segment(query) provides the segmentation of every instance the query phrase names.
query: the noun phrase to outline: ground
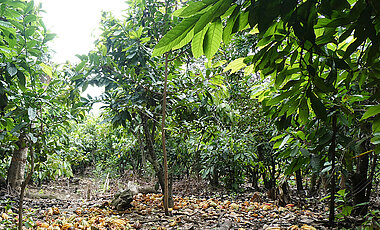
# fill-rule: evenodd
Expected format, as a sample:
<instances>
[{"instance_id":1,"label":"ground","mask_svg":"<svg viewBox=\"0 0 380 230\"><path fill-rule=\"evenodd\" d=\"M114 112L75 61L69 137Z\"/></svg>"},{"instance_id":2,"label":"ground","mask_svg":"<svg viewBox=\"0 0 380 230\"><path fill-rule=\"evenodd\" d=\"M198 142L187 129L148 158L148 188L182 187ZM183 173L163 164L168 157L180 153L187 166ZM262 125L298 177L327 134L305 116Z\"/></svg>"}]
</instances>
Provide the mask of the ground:
<instances>
[{"instance_id":1,"label":"ground","mask_svg":"<svg viewBox=\"0 0 380 230\"><path fill-rule=\"evenodd\" d=\"M136 194L132 203L133 207L124 211L114 211L109 204L116 192L125 189L132 184L136 184L148 186L149 183L132 177L133 183L127 183L128 179L108 180L98 180L87 176L68 179L60 179L38 187L29 186L24 206L26 210L24 214L27 229L105 229L220 229L267 229L271 230L278 229L326 229L327 208L322 205L319 200L311 199L295 200L283 207L276 205L276 201L269 201L264 193L249 191L233 195L227 195L220 191L211 190L204 182L198 182L194 179L177 181L174 186L174 206L171 212L171 216L164 216L162 204L162 195L158 193ZM16 197L9 195L3 190L0 194L0 229L15 229L17 221L17 203L11 200L17 201Z\"/></svg>"}]
</instances>

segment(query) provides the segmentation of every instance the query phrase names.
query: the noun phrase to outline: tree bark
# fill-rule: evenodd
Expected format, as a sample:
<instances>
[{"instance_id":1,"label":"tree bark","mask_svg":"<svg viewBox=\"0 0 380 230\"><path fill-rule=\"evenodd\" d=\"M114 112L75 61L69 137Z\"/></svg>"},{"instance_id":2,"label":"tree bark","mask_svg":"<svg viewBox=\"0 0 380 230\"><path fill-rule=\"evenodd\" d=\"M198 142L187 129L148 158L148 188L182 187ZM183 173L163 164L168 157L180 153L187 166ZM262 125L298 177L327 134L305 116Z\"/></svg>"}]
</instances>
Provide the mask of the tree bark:
<instances>
[{"instance_id":1,"label":"tree bark","mask_svg":"<svg viewBox=\"0 0 380 230\"><path fill-rule=\"evenodd\" d=\"M366 155L360 157L358 160L358 164L357 169L353 177L353 202L354 208L352 214L354 216L362 216L366 214L368 210L368 205L362 205L358 206L356 205L362 204L369 201L369 200L366 195L369 185L367 177L368 167L369 158L368 154L364 154Z\"/></svg>"},{"instance_id":2,"label":"tree bark","mask_svg":"<svg viewBox=\"0 0 380 230\"><path fill-rule=\"evenodd\" d=\"M168 199L169 194L168 192L169 188L168 183L168 173L167 154L166 149L165 128L166 108L166 102L167 86L168 66L168 53L166 53L165 56L165 66L164 87L163 97L162 108L162 121L161 125L162 137L163 159L164 167L164 207L165 213L168 217L169 213L168 208L168 203L169 197Z\"/></svg>"},{"instance_id":3,"label":"tree bark","mask_svg":"<svg viewBox=\"0 0 380 230\"><path fill-rule=\"evenodd\" d=\"M352 216L363 216L367 214L368 210L368 205L371 186L372 178L368 178L369 165L370 157L370 153L372 148L370 140L365 134L362 138L366 138L367 139L361 143L361 149L365 154L358 157L357 162L357 166L356 171L352 177L353 197L353 204L354 208L352 212ZM369 123L365 123L362 128L363 134L371 133L371 127ZM364 203L368 203L366 205L360 205Z\"/></svg>"},{"instance_id":4,"label":"tree bark","mask_svg":"<svg viewBox=\"0 0 380 230\"><path fill-rule=\"evenodd\" d=\"M16 143L18 149L15 150L13 154L11 163L9 168L7 177L7 181L12 190L20 192L21 185L24 180L25 169L27 156L28 148L27 144L26 143L25 136L21 135L20 135L19 139Z\"/></svg>"},{"instance_id":5,"label":"tree bark","mask_svg":"<svg viewBox=\"0 0 380 230\"><path fill-rule=\"evenodd\" d=\"M297 192L301 192L305 189L303 189L302 179L301 170L299 169L297 170L296 171L296 178Z\"/></svg>"},{"instance_id":6,"label":"tree bark","mask_svg":"<svg viewBox=\"0 0 380 230\"><path fill-rule=\"evenodd\" d=\"M148 118L144 113L140 113L140 114L142 121L143 131L145 138L145 143L147 150L146 154L147 158L147 159L151 164L156 175L163 194L165 193L164 175L163 171L163 167L158 162L156 153L155 153L153 141L154 139L156 122L153 122L152 127L152 131L149 130ZM169 188L168 192L169 196L169 200L168 201L169 207L173 207L174 202L172 198L172 192L170 188L172 187L171 183L169 183Z\"/></svg>"},{"instance_id":7,"label":"tree bark","mask_svg":"<svg viewBox=\"0 0 380 230\"><path fill-rule=\"evenodd\" d=\"M332 119L332 131L333 131L330 148L329 151L330 155L330 159L332 163L331 166L331 179L330 190L330 194L329 215L329 223L331 226L335 225L335 188L336 184L335 179L335 165L336 145L337 124L337 117L336 113L334 113Z\"/></svg>"},{"instance_id":8,"label":"tree bark","mask_svg":"<svg viewBox=\"0 0 380 230\"><path fill-rule=\"evenodd\" d=\"M22 181L21 187L20 190L20 196L19 203L18 218L19 222L18 223L18 229L21 230L22 230L23 212L23 204L25 192L25 189L31 178L33 174L34 170L34 152L33 147L31 143L31 141L29 141L29 145L31 150L30 156L31 162L31 168L29 173L26 179Z\"/></svg>"}]
</instances>

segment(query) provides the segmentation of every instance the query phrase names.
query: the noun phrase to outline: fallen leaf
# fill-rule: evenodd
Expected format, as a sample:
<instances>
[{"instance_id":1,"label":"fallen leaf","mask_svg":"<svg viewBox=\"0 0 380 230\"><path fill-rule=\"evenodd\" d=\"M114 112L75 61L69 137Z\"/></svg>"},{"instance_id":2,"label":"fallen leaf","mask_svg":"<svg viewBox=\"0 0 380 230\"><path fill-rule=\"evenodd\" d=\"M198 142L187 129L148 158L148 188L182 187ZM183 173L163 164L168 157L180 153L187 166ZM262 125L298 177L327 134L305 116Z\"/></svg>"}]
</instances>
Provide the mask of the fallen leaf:
<instances>
[{"instance_id":1,"label":"fallen leaf","mask_svg":"<svg viewBox=\"0 0 380 230\"><path fill-rule=\"evenodd\" d=\"M317 229L313 227L305 224L300 228L303 230L315 230Z\"/></svg>"},{"instance_id":2,"label":"fallen leaf","mask_svg":"<svg viewBox=\"0 0 380 230\"><path fill-rule=\"evenodd\" d=\"M10 219L9 218L9 217L6 213L2 213L2 216L1 217L6 220Z\"/></svg>"}]
</instances>

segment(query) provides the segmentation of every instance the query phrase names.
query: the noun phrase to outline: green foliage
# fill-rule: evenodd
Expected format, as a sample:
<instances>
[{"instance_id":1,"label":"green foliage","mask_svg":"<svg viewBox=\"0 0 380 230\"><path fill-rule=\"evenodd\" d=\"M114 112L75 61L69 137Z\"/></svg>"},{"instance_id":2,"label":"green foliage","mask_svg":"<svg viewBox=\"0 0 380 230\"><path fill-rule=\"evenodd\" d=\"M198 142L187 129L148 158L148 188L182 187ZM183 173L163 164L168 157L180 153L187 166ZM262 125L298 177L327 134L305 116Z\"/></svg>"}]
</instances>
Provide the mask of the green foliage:
<instances>
[{"instance_id":1,"label":"green foliage","mask_svg":"<svg viewBox=\"0 0 380 230\"><path fill-rule=\"evenodd\" d=\"M102 177L108 174L113 177L120 175L126 170L134 166L138 160L135 157L133 148L135 147L136 141L131 138L130 134L128 134L121 128L114 129L112 124L108 122L102 122L101 118L89 116L79 124L71 123L71 128L66 131L62 140L63 148L64 153L60 155L63 156L62 162L67 161L74 173L84 174L88 170L94 170L96 176ZM65 165L61 165L59 169L63 171ZM47 165L51 169L53 165ZM66 171L61 172L65 173Z\"/></svg>"},{"instance_id":2,"label":"green foliage","mask_svg":"<svg viewBox=\"0 0 380 230\"><path fill-rule=\"evenodd\" d=\"M340 209L340 213L337 216L338 219L340 219L350 215L353 209L354 208L347 203L349 203L348 198L348 194L346 190L344 188L343 190L339 190L336 195L336 199L338 203L338 207L336 208Z\"/></svg>"},{"instance_id":3,"label":"green foliage","mask_svg":"<svg viewBox=\"0 0 380 230\"><path fill-rule=\"evenodd\" d=\"M36 163L41 171L37 172L39 179L63 174L70 175L69 167L59 156L61 147L57 141L52 141L57 134L68 125L67 121L84 115L84 110L79 101L79 91L69 84L68 77L70 70L69 66L60 67L60 72L57 67L49 62L49 51L47 43L56 36L48 31L39 15L40 8L34 6L34 1L2 1L1 6L0 41L0 57L2 65L0 65L0 131L0 149L5 161L11 157L16 147L15 143L20 139L28 143L34 150ZM2 164L1 173L6 172L5 168Z\"/></svg>"}]
</instances>

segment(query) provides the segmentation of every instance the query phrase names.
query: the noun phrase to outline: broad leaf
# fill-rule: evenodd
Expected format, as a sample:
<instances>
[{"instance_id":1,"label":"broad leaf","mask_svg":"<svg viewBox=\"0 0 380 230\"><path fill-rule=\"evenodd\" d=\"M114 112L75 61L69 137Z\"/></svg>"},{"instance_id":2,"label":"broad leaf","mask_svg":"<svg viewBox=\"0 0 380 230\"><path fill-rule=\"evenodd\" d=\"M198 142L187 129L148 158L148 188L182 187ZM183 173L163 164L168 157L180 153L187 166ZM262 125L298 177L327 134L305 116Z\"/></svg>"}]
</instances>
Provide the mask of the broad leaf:
<instances>
[{"instance_id":1,"label":"broad leaf","mask_svg":"<svg viewBox=\"0 0 380 230\"><path fill-rule=\"evenodd\" d=\"M379 105L369 106L367 110L362 117L361 120L364 120L368 118L376 115L380 113L380 104L377 104Z\"/></svg>"},{"instance_id":2,"label":"broad leaf","mask_svg":"<svg viewBox=\"0 0 380 230\"><path fill-rule=\"evenodd\" d=\"M42 71L50 77L52 77L53 73L52 75L52 67L47 65L43 63L41 63L40 66L42 67Z\"/></svg>"},{"instance_id":3,"label":"broad leaf","mask_svg":"<svg viewBox=\"0 0 380 230\"><path fill-rule=\"evenodd\" d=\"M299 108L299 122L302 124L306 124L308 122L309 116L309 109L306 98L305 98L301 100Z\"/></svg>"},{"instance_id":4,"label":"broad leaf","mask_svg":"<svg viewBox=\"0 0 380 230\"><path fill-rule=\"evenodd\" d=\"M219 1L214 4L208 11L201 16L195 26L195 30L194 32L195 34L202 30L207 24L213 21L214 21L214 19L220 16L226 12L230 6L233 1L234 0L225 0L223 1Z\"/></svg>"},{"instance_id":5,"label":"broad leaf","mask_svg":"<svg viewBox=\"0 0 380 230\"><path fill-rule=\"evenodd\" d=\"M191 46L192 52L194 57L197 58L198 58L204 54L203 46L204 40L205 35L208 30L209 26L208 24L204 29L195 35L192 41Z\"/></svg>"},{"instance_id":6,"label":"broad leaf","mask_svg":"<svg viewBox=\"0 0 380 230\"><path fill-rule=\"evenodd\" d=\"M8 72L11 77L12 75L12 77L16 75L18 70L17 69L14 64L10 63L8 63L7 66L7 72Z\"/></svg>"},{"instance_id":7,"label":"broad leaf","mask_svg":"<svg viewBox=\"0 0 380 230\"><path fill-rule=\"evenodd\" d=\"M327 118L327 113L326 109L324 105L318 97L312 92L311 92L309 93L308 93L311 102L311 106L317 117L322 120L326 120Z\"/></svg>"},{"instance_id":8,"label":"broad leaf","mask_svg":"<svg viewBox=\"0 0 380 230\"><path fill-rule=\"evenodd\" d=\"M169 51L174 47L180 43L184 38L186 38L188 32L190 32L193 27L197 22L200 16L196 15L195 16L188 18L184 19L183 21L168 32L158 43L155 47L152 56L158 56L164 54L164 53Z\"/></svg>"},{"instance_id":9,"label":"broad leaf","mask_svg":"<svg viewBox=\"0 0 380 230\"><path fill-rule=\"evenodd\" d=\"M220 46L220 44L222 40L222 26L221 19L219 18L211 24L206 33L203 46L205 55L209 60L216 53Z\"/></svg>"},{"instance_id":10,"label":"broad leaf","mask_svg":"<svg viewBox=\"0 0 380 230\"><path fill-rule=\"evenodd\" d=\"M224 70L224 72L226 72L230 70L231 70L231 73L234 73L245 67L247 65L244 62L244 57L240 58L239 58L235 60L228 64Z\"/></svg>"}]
</instances>

